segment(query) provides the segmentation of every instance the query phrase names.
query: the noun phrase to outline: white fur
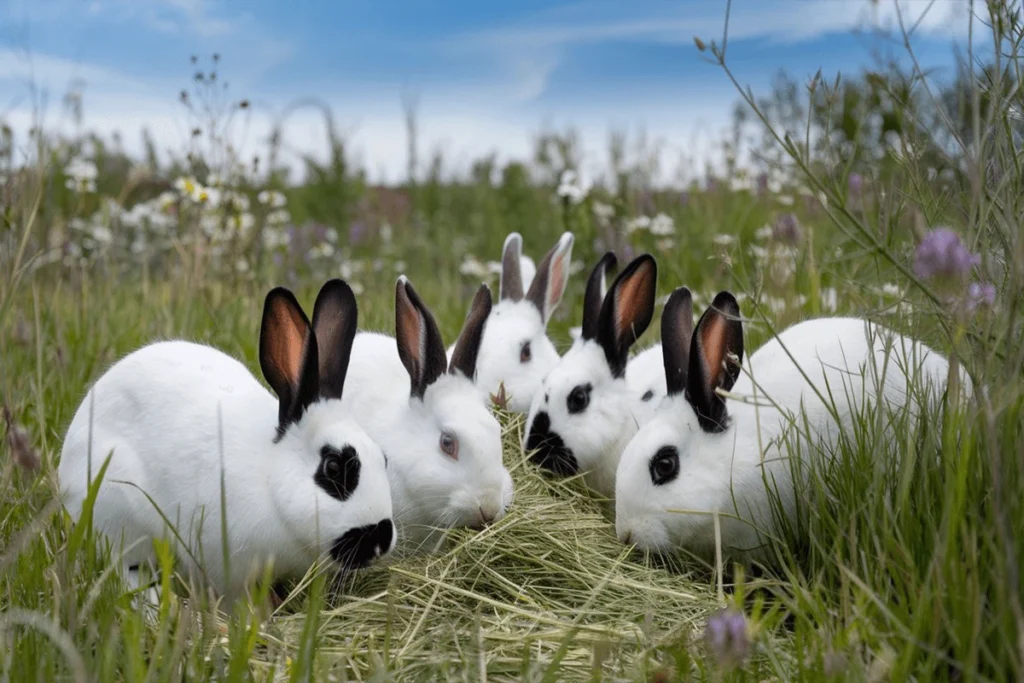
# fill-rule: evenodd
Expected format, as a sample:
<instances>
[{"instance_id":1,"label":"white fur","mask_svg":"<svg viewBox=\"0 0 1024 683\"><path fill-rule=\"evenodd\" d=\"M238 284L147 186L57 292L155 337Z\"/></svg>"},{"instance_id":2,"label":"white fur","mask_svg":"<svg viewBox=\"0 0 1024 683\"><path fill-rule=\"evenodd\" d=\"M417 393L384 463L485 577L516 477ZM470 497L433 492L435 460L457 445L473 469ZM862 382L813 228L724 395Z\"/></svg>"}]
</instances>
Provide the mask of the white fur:
<instances>
[{"instance_id":1,"label":"white fur","mask_svg":"<svg viewBox=\"0 0 1024 683\"><path fill-rule=\"evenodd\" d=\"M722 545L726 554L756 556L772 526L770 499L762 474L779 490L786 515L793 515L794 505L790 465L779 441L795 414L801 431L805 415L814 436L833 444L841 428L848 430L858 409L880 396L888 405L920 413L922 405L908 406L908 389L915 378L941 390L947 379L948 361L921 343L855 318L826 318L802 322L783 331L743 362L744 369L729 394L736 397L755 397L757 404L735 400L726 401L731 423L721 434L703 432L692 406L681 393L666 397L653 419L631 440L622 456L616 478L616 528L620 539L645 549L662 550L681 547L710 556L715 549L714 512L720 513ZM652 458L663 446L674 446L679 452L680 474L672 481L655 487L649 469ZM838 424L787 353L787 349L809 380L838 409ZM801 452L808 452L806 437L801 442Z\"/></svg>"},{"instance_id":2,"label":"white fur","mask_svg":"<svg viewBox=\"0 0 1024 683\"><path fill-rule=\"evenodd\" d=\"M345 531L389 518L392 511L382 451L346 415L338 401L316 401L275 445L278 402L240 362L211 347L178 340L150 344L124 357L96 382L75 414L65 439L58 472L63 501L71 516L78 521L91 478L95 478L107 456L113 453L93 509L95 528L110 538L116 553L123 541L125 567L152 561L151 538L170 538L178 559L191 573L199 569L192 557L198 560L215 590L232 600L272 560L275 577L302 575ZM359 484L345 502L332 498L313 482L322 445L355 447L361 463ZM227 546L230 553L229 567L223 562L222 509L227 511ZM148 495L186 543L177 543ZM221 505L222 477L226 507Z\"/></svg>"},{"instance_id":3,"label":"white fur","mask_svg":"<svg viewBox=\"0 0 1024 683\"><path fill-rule=\"evenodd\" d=\"M502 462L501 428L497 420L481 400L473 383L462 375L446 373L428 387L422 400L410 397L410 378L398 355L395 337L362 331L355 338L342 402L344 406L381 446L389 461L388 473L401 544L417 548L434 541L436 529L481 524L485 517L495 521L504 515L513 495L512 479ZM439 439L443 430L454 432L460 443L458 461L453 461L440 451Z\"/></svg>"},{"instance_id":4,"label":"white fur","mask_svg":"<svg viewBox=\"0 0 1024 683\"><path fill-rule=\"evenodd\" d=\"M545 296L547 318L535 303L526 298L517 300L503 299L493 306L484 329L477 361L475 382L485 403L504 386L508 411L526 413L544 378L559 361L559 354L547 334L548 319L560 303L567 282L574 239L571 233L565 232L552 251L559 253L565 278L559 283L550 282ZM520 255L519 262L524 293L528 291L536 273L536 268L528 257ZM503 250L521 248L521 236L517 233L511 233L506 240ZM524 363L522 359L523 346L529 344L530 356ZM454 344L445 351L450 362Z\"/></svg>"},{"instance_id":5,"label":"white fur","mask_svg":"<svg viewBox=\"0 0 1024 683\"><path fill-rule=\"evenodd\" d=\"M540 411L547 412L551 423L551 431L557 434L572 452L588 486L604 496L611 496L615 490L615 476L620 454L640 427L653 417L657 406L666 393L666 383L661 363L661 345L657 344L639 352L629 360L624 378L614 378L601 347L596 341L578 339L544 380L541 389L535 396L529 411L525 433L529 434L534 420ZM576 386L589 384L593 387L588 408L580 413L570 415L567 405L568 396Z\"/></svg>"}]
</instances>

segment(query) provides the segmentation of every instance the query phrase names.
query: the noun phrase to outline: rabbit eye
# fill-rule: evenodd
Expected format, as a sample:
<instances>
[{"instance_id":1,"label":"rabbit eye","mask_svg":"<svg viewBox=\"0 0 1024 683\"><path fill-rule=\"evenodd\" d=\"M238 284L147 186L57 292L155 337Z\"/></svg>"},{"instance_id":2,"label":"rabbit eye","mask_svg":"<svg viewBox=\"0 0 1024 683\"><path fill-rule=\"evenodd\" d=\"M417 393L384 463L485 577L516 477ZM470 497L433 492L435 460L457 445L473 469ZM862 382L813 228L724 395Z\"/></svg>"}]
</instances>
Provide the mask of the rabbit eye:
<instances>
[{"instance_id":1,"label":"rabbit eye","mask_svg":"<svg viewBox=\"0 0 1024 683\"><path fill-rule=\"evenodd\" d=\"M524 364L530 361L532 357L532 353L530 344L529 340L523 343L521 349L520 358L520 362Z\"/></svg>"},{"instance_id":2,"label":"rabbit eye","mask_svg":"<svg viewBox=\"0 0 1024 683\"><path fill-rule=\"evenodd\" d=\"M672 446L664 446L653 456L649 464L649 468L651 479L654 485L658 486L666 484L672 481L678 476L680 467L678 450Z\"/></svg>"},{"instance_id":3,"label":"rabbit eye","mask_svg":"<svg viewBox=\"0 0 1024 683\"><path fill-rule=\"evenodd\" d=\"M453 434L447 431L441 433L439 444L440 449L445 455L453 460L458 460L459 444L457 437Z\"/></svg>"},{"instance_id":4,"label":"rabbit eye","mask_svg":"<svg viewBox=\"0 0 1024 683\"><path fill-rule=\"evenodd\" d=\"M567 397L567 408L570 414L576 414L585 410L589 404L589 400L592 389L592 384L576 385Z\"/></svg>"},{"instance_id":5,"label":"rabbit eye","mask_svg":"<svg viewBox=\"0 0 1024 683\"><path fill-rule=\"evenodd\" d=\"M321 461L320 466L314 477L315 483L328 494L335 498L344 501L354 492L358 485L361 467L359 459L355 449L347 445L340 450L330 446L324 446L321 450Z\"/></svg>"}]
</instances>

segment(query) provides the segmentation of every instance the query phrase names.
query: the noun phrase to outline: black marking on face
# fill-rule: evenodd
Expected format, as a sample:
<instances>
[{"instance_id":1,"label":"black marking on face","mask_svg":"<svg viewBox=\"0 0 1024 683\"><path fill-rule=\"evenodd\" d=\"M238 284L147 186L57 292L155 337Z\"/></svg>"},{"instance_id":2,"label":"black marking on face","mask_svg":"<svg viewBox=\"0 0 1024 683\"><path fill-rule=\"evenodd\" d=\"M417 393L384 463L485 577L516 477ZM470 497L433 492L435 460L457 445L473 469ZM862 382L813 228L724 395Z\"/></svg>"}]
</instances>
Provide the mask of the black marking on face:
<instances>
[{"instance_id":1,"label":"black marking on face","mask_svg":"<svg viewBox=\"0 0 1024 683\"><path fill-rule=\"evenodd\" d=\"M387 553L391 545L394 535L394 529L391 519L384 519L377 523L351 529L332 543L331 552L332 559L346 569L355 569L367 566L375 559Z\"/></svg>"},{"instance_id":2,"label":"black marking on face","mask_svg":"<svg viewBox=\"0 0 1024 683\"><path fill-rule=\"evenodd\" d=\"M583 385L577 385L569 394L567 398L567 409L570 414L578 414L584 411L589 404L591 392L593 388L592 384L588 383Z\"/></svg>"},{"instance_id":3,"label":"black marking on face","mask_svg":"<svg viewBox=\"0 0 1024 683\"><path fill-rule=\"evenodd\" d=\"M348 499L358 486L361 464L355 449L349 445L344 446L340 451L326 444L321 450L321 461L314 477L315 483L329 495L341 501Z\"/></svg>"},{"instance_id":4,"label":"black marking on face","mask_svg":"<svg viewBox=\"0 0 1024 683\"><path fill-rule=\"evenodd\" d=\"M647 390L642 396L642 401L646 402L651 400L654 396L654 394L653 390Z\"/></svg>"},{"instance_id":5,"label":"black marking on face","mask_svg":"<svg viewBox=\"0 0 1024 683\"><path fill-rule=\"evenodd\" d=\"M663 446L651 459L649 465L649 470L652 482L656 486L660 486L669 483L677 478L680 470L679 455L678 450L673 446Z\"/></svg>"},{"instance_id":6,"label":"black marking on face","mask_svg":"<svg viewBox=\"0 0 1024 683\"><path fill-rule=\"evenodd\" d=\"M526 446L526 451L534 451L530 457L535 464L560 476L570 476L578 473L578 464L570 448L566 446L559 435L550 431L550 418L546 412L539 412L535 417L528 436Z\"/></svg>"}]
</instances>

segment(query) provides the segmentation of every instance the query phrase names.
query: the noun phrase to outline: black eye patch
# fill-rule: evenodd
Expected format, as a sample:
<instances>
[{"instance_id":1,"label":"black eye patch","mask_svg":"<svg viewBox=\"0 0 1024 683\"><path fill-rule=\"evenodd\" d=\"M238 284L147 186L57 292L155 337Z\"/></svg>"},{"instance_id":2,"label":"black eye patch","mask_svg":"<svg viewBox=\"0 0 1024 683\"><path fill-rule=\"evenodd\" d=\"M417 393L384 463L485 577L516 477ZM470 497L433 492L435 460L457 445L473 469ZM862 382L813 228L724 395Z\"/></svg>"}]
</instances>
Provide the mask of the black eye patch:
<instances>
[{"instance_id":1,"label":"black eye patch","mask_svg":"<svg viewBox=\"0 0 1024 683\"><path fill-rule=\"evenodd\" d=\"M320 451L321 461L314 476L315 483L330 496L341 501L348 499L358 486L361 464L355 449L347 444L340 450L326 444Z\"/></svg>"},{"instance_id":2,"label":"black eye patch","mask_svg":"<svg viewBox=\"0 0 1024 683\"><path fill-rule=\"evenodd\" d=\"M649 466L649 470L652 483L656 486L663 485L669 483L678 477L680 468L679 456L678 451L674 446L664 446L652 457Z\"/></svg>"},{"instance_id":3,"label":"black eye patch","mask_svg":"<svg viewBox=\"0 0 1024 683\"><path fill-rule=\"evenodd\" d=\"M591 394L593 387L589 382L588 384L575 386L567 397L567 409L570 414L577 414L583 412L589 404Z\"/></svg>"},{"instance_id":4,"label":"black eye patch","mask_svg":"<svg viewBox=\"0 0 1024 683\"><path fill-rule=\"evenodd\" d=\"M642 396L642 401L646 402L651 400L654 396L654 394L653 390L647 390Z\"/></svg>"}]
</instances>

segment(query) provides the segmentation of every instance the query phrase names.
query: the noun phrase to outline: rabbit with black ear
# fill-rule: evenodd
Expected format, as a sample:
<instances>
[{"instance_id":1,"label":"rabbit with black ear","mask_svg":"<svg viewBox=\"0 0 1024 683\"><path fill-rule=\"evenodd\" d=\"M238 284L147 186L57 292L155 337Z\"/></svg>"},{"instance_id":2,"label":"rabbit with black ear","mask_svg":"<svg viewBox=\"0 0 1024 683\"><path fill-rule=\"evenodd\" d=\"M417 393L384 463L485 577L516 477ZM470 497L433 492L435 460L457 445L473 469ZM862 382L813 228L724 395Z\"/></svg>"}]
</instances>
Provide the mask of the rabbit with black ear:
<instances>
[{"instance_id":1,"label":"rabbit with black ear","mask_svg":"<svg viewBox=\"0 0 1024 683\"><path fill-rule=\"evenodd\" d=\"M710 558L716 549L715 512L719 518L723 553L733 557L760 556L774 527L770 491L777 490L784 515L791 517L795 509L792 469L784 438L790 427L833 445L842 430L849 430L858 411L879 398L890 406L920 416L929 393L946 385L948 360L924 344L858 318L819 318L793 325L765 344L743 364L743 333L737 301L729 292L719 292L694 329L691 293L684 287L672 293L662 316L662 349L668 392L656 414L630 442L622 456L616 478L616 526L620 541L650 550L664 551L679 547Z\"/></svg>"},{"instance_id":2,"label":"rabbit with black ear","mask_svg":"<svg viewBox=\"0 0 1024 683\"><path fill-rule=\"evenodd\" d=\"M512 480L502 461L501 427L473 384L478 352L492 304L489 288L480 286L448 365L442 339L435 320L404 275L396 283L396 337L364 331L355 336L344 405L383 449L389 460L389 476L396 520L403 546L416 549L433 540L439 529L460 526L478 527L502 518L513 497Z\"/></svg>"},{"instance_id":3,"label":"rabbit with black ear","mask_svg":"<svg viewBox=\"0 0 1024 683\"><path fill-rule=\"evenodd\" d=\"M630 360L628 351L650 324L655 307L657 272L655 259L649 253L636 257L618 276L609 290L604 294L605 273L615 265L615 255L609 252L602 257L589 278L585 296L581 336L545 378L531 405L526 425L526 449L535 463L564 477L582 472L587 485L603 495L612 496L619 454L641 425L653 414L659 399L665 395L665 381L658 362L660 351L657 347L648 348Z\"/></svg>"},{"instance_id":4,"label":"rabbit with black ear","mask_svg":"<svg viewBox=\"0 0 1024 683\"><path fill-rule=\"evenodd\" d=\"M332 279L322 287L314 307L312 326L290 290L275 287L265 298L260 336L260 364L265 378L279 398L275 400L240 362L212 347L180 340L152 343L124 357L98 379L75 414L65 438L58 473L64 506L77 521L91 485L109 455L109 463L93 506L93 525L111 540L133 582L138 582L138 567L154 560L150 538L169 538L178 559L195 578L204 579L229 600L239 596L270 561L276 578L301 576L324 554L346 569L362 566L394 547L392 509L383 452L340 406L357 316L355 297L346 282Z\"/></svg>"},{"instance_id":5,"label":"rabbit with black ear","mask_svg":"<svg viewBox=\"0 0 1024 683\"><path fill-rule=\"evenodd\" d=\"M561 301L568 284L574 236L566 231L541 261L524 296L522 237L517 233L510 233L504 244L498 303L491 310L486 323L477 359L475 381L486 399L504 386L509 411L527 413L533 397L540 387L542 380L561 358L546 332L548 322ZM449 359L454 349L453 345L448 352Z\"/></svg>"}]
</instances>

